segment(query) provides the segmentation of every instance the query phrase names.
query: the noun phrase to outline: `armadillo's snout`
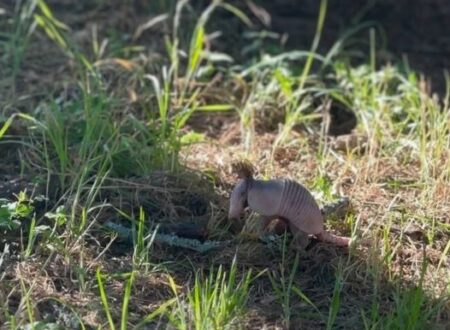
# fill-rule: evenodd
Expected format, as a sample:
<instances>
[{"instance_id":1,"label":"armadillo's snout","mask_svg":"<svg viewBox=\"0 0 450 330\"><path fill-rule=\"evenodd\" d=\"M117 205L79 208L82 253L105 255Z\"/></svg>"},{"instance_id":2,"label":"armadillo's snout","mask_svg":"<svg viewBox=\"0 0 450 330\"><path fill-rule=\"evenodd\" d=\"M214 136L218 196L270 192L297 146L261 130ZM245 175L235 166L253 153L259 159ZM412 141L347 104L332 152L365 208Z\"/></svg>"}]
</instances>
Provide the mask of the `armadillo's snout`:
<instances>
[{"instance_id":1,"label":"armadillo's snout","mask_svg":"<svg viewBox=\"0 0 450 330\"><path fill-rule=\"evenodd\" d=\"M231 226L230 228L232 232L238 233L242 231L243 226L244 222L240 220L244 214L244 209L239 206L240 205L235 205L231 204L229 210L228 215L228 219Z\"/></svg>"},{"instance_id":2,"label":"armadillo's snout","mask_svg":"<svg viewBox=\"0 0 450 330\"><path fill-rule=\"evenodd\" d=\"M228 219L231 220L237 220L241 218L243 212L241 210L234 208L230 206L230 208L228 214Z\"/></svg>"},{"instance_id":3,"label":"armadillo's snout","mask_svg":"<svg viewBox=\"0 0 450 330\"><path fill-rule=\"evenodd\" d=\"M244 212L245 206L245 202L241 200L236 200L238 199L231 198L229 207L228 218L230 220L237 220L241 218Z\"/></svg>"}]
</instances>

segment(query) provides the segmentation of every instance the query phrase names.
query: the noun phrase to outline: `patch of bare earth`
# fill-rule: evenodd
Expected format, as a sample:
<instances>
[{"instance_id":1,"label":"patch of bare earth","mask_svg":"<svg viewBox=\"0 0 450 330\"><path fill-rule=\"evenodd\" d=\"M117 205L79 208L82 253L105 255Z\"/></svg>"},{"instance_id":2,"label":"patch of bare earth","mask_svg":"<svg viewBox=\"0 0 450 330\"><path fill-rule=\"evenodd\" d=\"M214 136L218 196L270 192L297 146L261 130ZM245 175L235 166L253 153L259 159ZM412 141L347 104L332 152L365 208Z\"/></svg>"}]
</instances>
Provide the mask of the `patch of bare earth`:
<instances>
[{"instance_id":1,"label":"patch of bare earth","mask_svg":"<svg viewBox=\"0 0 450 330\"><path fill-rule=\"evenodd\" d=\"M330 144L332 158L324 162L318 160L319 139L302 131L294 132L288 144L271 153L276 134L273 129L256 129L250 150L245 150L241 143L241 126L235 113L209 116L199 113L190 121L191 127L207 135L207 141L184 148L182 153L185 164L192 170L179 176L156 172L153 176L106 181L98 202L106 200L117 208L136 216L141 205L151 221L197 222L207 225L212 239L220 240L236 237L236 233L229 230L226 218L227 196L236 179L230 168L232 162L242 156L249 158L261 176L289 176L312 188L318 176L327 176L337 194L349 196L352 207L353 229L348 220L340 219L327 223L329 229L348 236L354 228L362 242L350 251L314 241L305 251L301 251L295 279L297 285L324 315L328 315L338 267L345 268L341 304L336 323L342 328L362 328L360 310L368 311L376 300L382 314L392 313L395 304L392 294L397 282L406 290L416 286L420 277L424 258L429 262L425 277L426 303L431 302L446 289L450 264L443 254L449 239L450 187L437 184L426 197L421 186L397 183L416 183L419 164L381 155L373 151L352 155L352 162L344 160L347 155ZM22 260L19 255L25 246L26 228L10 237L1 236L0 253L6 245L15 242L14 250L5 254L0 270L0 308L26 322L28 316L26 296L32 301L34 317L38 320L48 314L61 322L72 322L76 313L88 326L95 327L106 322L95 275L98 266L106 276L105 283L112 314L116 320L120 318L125 281L121 275L132 270L133 246L94 226L83 239L73 242L62 241L39 247L29 259ZM156 266L154 271L137 275L130 303L129 323L136 323L173 296L167 276L170 272L184 293L191 287L195 270L207 270L212 265L229 265L236 253L240 270L254 269L254 273L263 272L252 284L244 326L249 329L284 329L281 306L267 276L268 272L280 270L281 251L258 240L252 233L252 228L244 228L248 233L226 248L203 255L187 250L156 244L151 251L151 265ZM72 64L44 34L38 34L31 46L18 79L17 94L22 96L15 105L20 111L32 109L50 92L68 98L72 96L74 82L67 81L73 70ZM79 43L89 43L94 26L101 28L123 24L122 29L131 33L130 17L144 23L147 18L127 11L127 5L119 10L112 5L100 12L76 7L72 1L59 2L58 19L75 28ZM9 150L2 149L0 197L10 197L29 184L16 185L20 176L20 158L12 145ZM314 309L297 297L292 299L291 328L323 328L323 321L309 317ZM94 218L100 224L119 216L111 207ZM438 321L445 327L450 321L450 307L446 300L447 308L443 309ZM230 92L213 89L210 93L214 99L228 97ZM296 251L288 250L286 272L291 270ZM114 81L119 87L128 86L129 79L124 78ZM27 133L19 130L7 133L17 139ZM129 90L120 87L117 93L129 98ZM5 313L0 313L0 324L6 322ZM155 38L150 34L145 41L154 42ZM140 64L150 66L155 64L150 61ZM59 1L47 1L51 5L57 5Z\"/></svg>"}]
</instances>

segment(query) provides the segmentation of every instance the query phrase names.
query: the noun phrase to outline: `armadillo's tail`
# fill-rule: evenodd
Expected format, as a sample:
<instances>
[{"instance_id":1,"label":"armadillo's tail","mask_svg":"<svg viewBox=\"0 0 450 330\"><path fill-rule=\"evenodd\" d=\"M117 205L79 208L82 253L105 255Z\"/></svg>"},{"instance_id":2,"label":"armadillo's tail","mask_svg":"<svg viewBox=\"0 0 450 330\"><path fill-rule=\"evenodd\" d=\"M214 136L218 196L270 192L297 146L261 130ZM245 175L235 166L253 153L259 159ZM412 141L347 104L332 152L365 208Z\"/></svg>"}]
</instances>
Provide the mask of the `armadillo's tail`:
<instances>
[{"instance_id":1,"label":"armadillo's tail","mask_svg":"<svg viewBox=\"0 0 450 330\"><path fill-rule=\"evenodd\" d=\"M315 236L321 241L327 242L338 246L349 246L350 244L351 239L349 237L339 236L331 233L324 230L324 231L319 234Z\"/></svg>"},{"instance_id":2,"label":"armadillo's tail","mask_svg":"<svg viewBox=\"0 0 450 330\"><path fill-rule=\"evenodd\" d=\"M241 160L232 164L232 170L237 174L239 178L244 179L252 178L254 174L255 170L253 165L247 160Z\"/></svg>"}]
</instances>

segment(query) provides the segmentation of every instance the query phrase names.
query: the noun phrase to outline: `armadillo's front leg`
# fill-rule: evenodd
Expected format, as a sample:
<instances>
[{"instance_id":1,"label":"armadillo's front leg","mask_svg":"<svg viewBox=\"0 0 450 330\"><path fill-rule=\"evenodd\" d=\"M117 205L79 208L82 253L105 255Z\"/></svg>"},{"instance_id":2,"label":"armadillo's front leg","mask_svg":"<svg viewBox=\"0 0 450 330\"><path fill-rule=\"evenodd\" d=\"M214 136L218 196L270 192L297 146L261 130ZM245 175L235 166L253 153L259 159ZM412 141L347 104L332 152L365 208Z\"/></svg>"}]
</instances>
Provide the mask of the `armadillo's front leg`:
<instances>
[{"instance_id":1,"label":"armadillo's front leg","mask_svg":"<svg viewBox=\"0 0 450 330\"><path fill-rule=\"evenodd\" d=\"M309 236L308 234L301 230L299 228L292 224L289 225L291 232L293 236L293 240L298 250L305 250L310 241Z\"/></svg>"}]
</instances>

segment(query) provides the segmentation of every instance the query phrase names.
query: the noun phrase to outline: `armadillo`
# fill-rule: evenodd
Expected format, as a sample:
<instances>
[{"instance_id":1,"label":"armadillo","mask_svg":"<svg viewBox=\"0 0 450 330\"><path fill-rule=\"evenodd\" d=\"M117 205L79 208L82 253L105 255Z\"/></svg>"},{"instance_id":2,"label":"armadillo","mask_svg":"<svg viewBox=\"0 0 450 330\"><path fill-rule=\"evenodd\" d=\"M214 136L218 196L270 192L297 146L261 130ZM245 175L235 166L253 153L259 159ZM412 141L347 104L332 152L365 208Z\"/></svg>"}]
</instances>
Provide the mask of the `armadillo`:
<instances>
[{"instance_id":1,"label":"armadillo","mask_svg":"<svg viewBox=\"0 0 450 330\"><path fill-rule=\"evenodd\" d=\"M228 218L231 220L240 218L244 210L247 206L253 211L261 215L263 220L263 227L265 227L273 220L277 218L287 223L294 237L300 236L305 234L314 235L317 239L337 245L342 246L348 246L351 238L334 235L324 229L324 216L313 196L304 186L297 182L289 179L258 180L253 178L252 173L249 169L241 168L240 179L234 188L231 194Z\"/></svg>"}]
</instances>

